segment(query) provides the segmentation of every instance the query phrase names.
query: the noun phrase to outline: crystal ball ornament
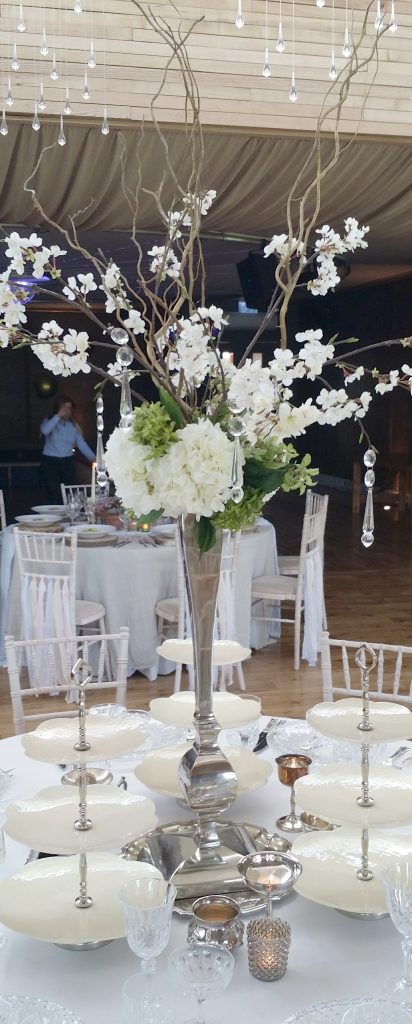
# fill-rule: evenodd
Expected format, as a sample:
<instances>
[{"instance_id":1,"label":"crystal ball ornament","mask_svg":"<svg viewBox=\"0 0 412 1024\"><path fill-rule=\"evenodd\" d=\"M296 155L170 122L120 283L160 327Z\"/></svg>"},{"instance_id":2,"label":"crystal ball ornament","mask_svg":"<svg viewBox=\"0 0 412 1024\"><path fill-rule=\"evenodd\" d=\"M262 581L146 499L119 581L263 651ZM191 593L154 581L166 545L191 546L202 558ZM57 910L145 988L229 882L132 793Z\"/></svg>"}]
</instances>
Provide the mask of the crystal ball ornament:
<instances>
[{"instance_id":1,"label":"crystal ball ornament","mask_svg":"<svg viewBox=\"0 0 412 1024\"><path fill-rule=\"evenodd\" d=\"M116 361L122 368L126 368L130 366L133 361L133 353L129 347L123 345L118 351L116 355Z\"/></svg>"},{"instance_id":2,"label":"crystal ball ornament","mask_svg":"<svg viewBox=\"0 0 412 1024\"><path fill-rule=\"evenodd\" d=\"M365 484L365 485L369 488L373 486L375 482L375 474L373 470L369 468L365 474L364 480Z\"/></svg>"},{"instance_id":3,"label":"crystal ball ornament","mask_svg":"<svg viewBox=\"0 0 412 1024\"><path fill-rule=\"evenodd\" d=\"M376 462L376 455L373 449L368 449L365 453L363 459L365 466L369 468L374 466Z\"/></svg>"},{"instance_id":4,"label":"crystal ball ornament","mask_svg":"<svg viewBox=\"0 0 412 1024\"><path fill-rule=\"evenodd\" d=\"M373 545L374 541L374 536L371 530L367 530L362 532L361 538L361 542L364 547L368 548Z\"/></svg>"},{"instance_id":5,"label":"crystal ball ornament","mask_svg":"<svg viewBox=\"0 0 412 1024\"><path fill-rule=\"evenodd\" d=\"M123 328L119 327L114 327L110 332L111 339L114 343L122 346L127 345L129 338L127 331Z\"/></svg>"}]
</instances>

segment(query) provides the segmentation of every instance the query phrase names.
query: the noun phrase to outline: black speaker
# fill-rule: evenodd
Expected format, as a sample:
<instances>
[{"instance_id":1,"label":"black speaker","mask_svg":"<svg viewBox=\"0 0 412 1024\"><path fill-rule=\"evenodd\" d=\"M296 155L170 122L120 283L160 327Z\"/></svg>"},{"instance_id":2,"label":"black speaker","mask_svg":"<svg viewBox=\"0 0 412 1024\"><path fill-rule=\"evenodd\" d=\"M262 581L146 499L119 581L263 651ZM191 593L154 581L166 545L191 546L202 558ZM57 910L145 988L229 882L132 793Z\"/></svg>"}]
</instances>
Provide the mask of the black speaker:
<instances>
[{"instance_id":1,"label":"black speaker","mask_svg":"<svg viewBox=\"0 0 412 1024\"><path fill-rule=\"evenodd\" d=\"M265 258L262 250L254 252L250 252L247 257L237 264L237 270L243 295L248 307L263 312L267 311L275 286L275 279L276 257L272 255Z\"/></svg>"}]
</instances>

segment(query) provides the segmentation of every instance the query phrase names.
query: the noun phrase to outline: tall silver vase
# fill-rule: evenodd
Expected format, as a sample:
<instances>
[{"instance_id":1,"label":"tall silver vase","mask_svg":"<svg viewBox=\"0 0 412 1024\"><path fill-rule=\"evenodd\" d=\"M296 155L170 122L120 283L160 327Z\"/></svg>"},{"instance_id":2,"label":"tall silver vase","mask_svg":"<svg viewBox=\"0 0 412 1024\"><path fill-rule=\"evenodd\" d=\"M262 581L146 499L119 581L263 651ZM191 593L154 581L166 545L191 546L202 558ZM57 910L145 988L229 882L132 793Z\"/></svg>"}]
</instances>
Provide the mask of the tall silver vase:
<instances>
[{"instance_id":1,"label":"tall silver vase","mask_svg":"<svg viewBox=\"0 0 412 1024\"><path fill-rule=\"evenodd\" d=\"M229 762L218 746L218 736L220 728L213 711L213 636L222 551L222 531L217 530L216 543L211 550L200 554L195 542L193 527L195 520L194 515L187 515L179 519L179 532L183 555L184 568L191 621L194 659L195 711L194 717L195 739L193 746L184 756L180 764L179 777L185 797L197 820L199 847L206 854L220 845L216 820L235 801L237 790L237 777Z\"/></svg>"}]
</instances>

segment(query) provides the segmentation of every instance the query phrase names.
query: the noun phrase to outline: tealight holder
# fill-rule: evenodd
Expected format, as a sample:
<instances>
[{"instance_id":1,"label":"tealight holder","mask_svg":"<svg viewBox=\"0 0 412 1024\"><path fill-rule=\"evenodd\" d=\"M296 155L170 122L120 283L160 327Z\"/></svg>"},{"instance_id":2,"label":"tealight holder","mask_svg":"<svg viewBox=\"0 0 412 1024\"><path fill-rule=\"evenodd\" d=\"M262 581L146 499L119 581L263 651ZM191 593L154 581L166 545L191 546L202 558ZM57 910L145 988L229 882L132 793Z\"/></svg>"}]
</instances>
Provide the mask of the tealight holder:
<instances>
[{"instance_id":1,"label":"tealight holder","mask_svg":"<svg viewBox=\"0 0 412 1024\"><path fill-rule=\"evenodd\" d=\"M310 758L305 755L297 754L285 754L276 758L276 763L278 767L278 772L279 782L291 788L290 803L290 813L277 819L276 826L282 830L294 833L299 833L305 831L305 826L300 816L296 814L295 788L295 784L298 779L308 774L309 768L312 762Z\"/></svg>"},{"instance_id":2,"label":"tealight holder","mask_svg":"<svg viewBox=\"0 0 412 1024\"><path fill-rule=\"evenodd\" d=\"M301 864L291 856L270 851L249 854L241 859L238 863L238 870L248 887L260 895L265 895L267 902L267 918L272 919L272 900L278 900L289 894L302 871Z\"/></svg>"},{"instance_id":3,"label":"tealight holder","mask_svg":"<svg viewBox=\"0 0 412 1024\"><path fill-rule=\"evenodd\" d=\"M247 925L247 943L249 972L257 979L263 981L274 981L279 979L286 973L291 937L291 930L288 924L277 918L254 920Z\"/></svg>"}]
</instances>

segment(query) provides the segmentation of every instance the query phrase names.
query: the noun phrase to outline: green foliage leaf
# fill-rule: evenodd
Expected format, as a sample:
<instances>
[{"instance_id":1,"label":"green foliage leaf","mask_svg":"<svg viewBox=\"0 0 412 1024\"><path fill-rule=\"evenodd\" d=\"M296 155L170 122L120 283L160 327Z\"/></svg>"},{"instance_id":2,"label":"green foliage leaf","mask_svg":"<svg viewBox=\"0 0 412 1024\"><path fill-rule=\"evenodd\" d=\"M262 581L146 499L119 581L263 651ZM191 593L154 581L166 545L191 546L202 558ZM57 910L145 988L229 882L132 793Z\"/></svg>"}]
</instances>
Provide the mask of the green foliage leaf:
<instances>
[{"instance_id":1,"label":"green foliage leaf","mask_svg":"<svg viewBox=\"0 0 412 1024\"><path fill-rule=\"evenodd\" d=\"M162 509L158 510L154 510L139 517L136 521L136 525L139 527L145 523L152 524L156 522L159 517L163 514L163 510Z\"/></svg>"},{"instance_id":2,"label":"green foliage leaf","mask_svg":"<svg viewBox=\"0 0 412 1024\"><path fill-rule=\"evenodd\" d=\"M193 531L195 535L197 546L200 552L203 553L209 550L214 546L216 539L216 531L215 527L210 519L203 516L193 525Z\"/></svg>"},{"instance_id":3,"label":"green foliage leaf","mask_svg":"<svg viewBox=\"0 0 412 1024\"><path fill-rule=\"evenodd\" d=\"M169 417L175 424L176 428L180 429L184 426L182 414L178 404L172 396L163 388L158 388L159 394L161 402Z\"/></svg>"},{"instance_id":4,"label":"green foliage leaf","mask_svg":"<svg viewBox=\"0 0 412 1024\"><path fill-rule=\"evenodd\" d=\"M256 489L261 491L266 494L278 489L281 485L283 479L288 468L287 463L283 468L278 467L274 468L267 466L260 460L253 458L248 458L245 464L243 472L245 484Z\"/></svg>"}]
</instances>

